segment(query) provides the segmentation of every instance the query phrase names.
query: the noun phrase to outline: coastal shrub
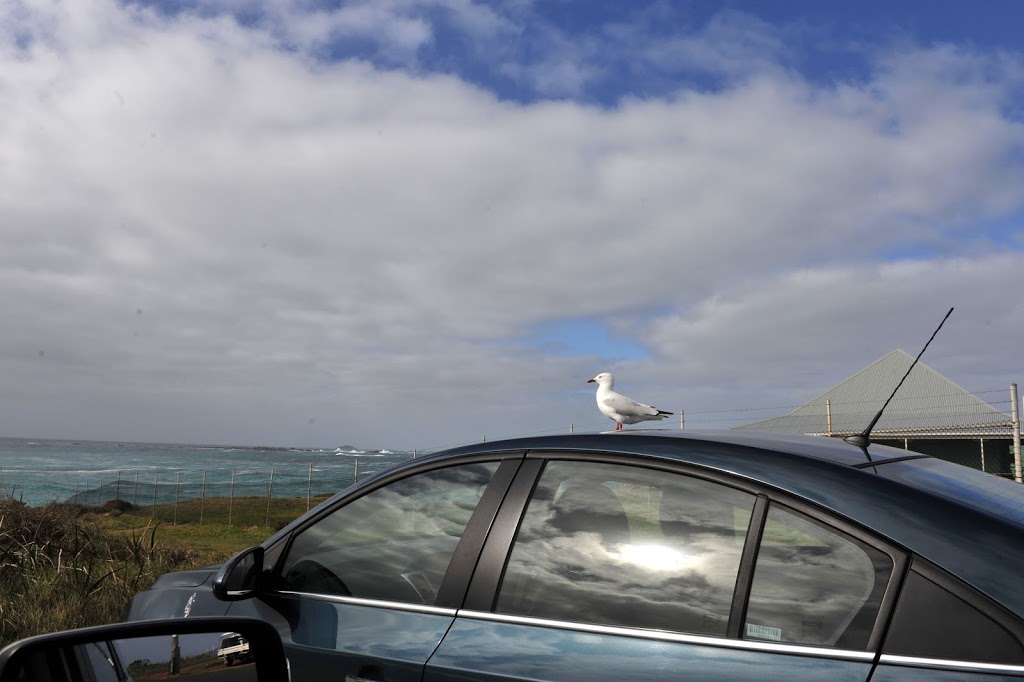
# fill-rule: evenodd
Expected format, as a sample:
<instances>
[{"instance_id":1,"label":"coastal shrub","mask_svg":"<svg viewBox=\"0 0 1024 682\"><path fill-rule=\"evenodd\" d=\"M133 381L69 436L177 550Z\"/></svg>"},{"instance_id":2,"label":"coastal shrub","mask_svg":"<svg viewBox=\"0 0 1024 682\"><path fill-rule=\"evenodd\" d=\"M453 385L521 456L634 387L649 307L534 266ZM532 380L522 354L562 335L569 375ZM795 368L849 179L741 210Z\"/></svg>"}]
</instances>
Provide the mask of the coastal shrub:
<instances>
[{"instance_id":1,"label":"coastal shrub","mask_svg":"<svg viewBox=\"0 0 1024 682\"><path fill-rule=\"evenodd\" d=\"M103 510L108 513L125 513L133 511L136 507L131 503L125 500L116 499L105 502L102 507Z\"/></svg>"},{"instance_id":2,"label":"coastal shrub","mask_svg":"<svg viewBox=\"0 0 1024 682\"><path fill-rule=\"evenodd\" d=\"M156 541L157 524L123 532L104 532L81 505L53 503L40 507L30 507L7 497L0 500L0 647L14 640L37 634L118 621L129 599L138 592L147 589L160 574L187 566L193 558L186 549L160 547Z\"/></svg>"}]
</instances>

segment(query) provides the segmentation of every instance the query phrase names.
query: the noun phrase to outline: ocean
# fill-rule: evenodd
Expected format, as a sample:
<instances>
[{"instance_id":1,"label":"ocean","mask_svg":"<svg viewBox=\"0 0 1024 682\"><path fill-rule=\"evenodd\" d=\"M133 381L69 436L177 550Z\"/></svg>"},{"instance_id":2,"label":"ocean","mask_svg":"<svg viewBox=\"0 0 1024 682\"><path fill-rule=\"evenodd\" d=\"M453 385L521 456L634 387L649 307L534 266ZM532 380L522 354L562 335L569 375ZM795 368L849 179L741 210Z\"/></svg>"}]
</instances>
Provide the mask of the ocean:
<instances>
[{"instance_id":1,"label":"ocean","mask_svg":"<svg viewBox=\"0 0 1024 682\"><path fill-rule=\"evenodd\" d=\"M333 449L316 449L260 447L0 438L0 495L20 500L30 505L40 505L55 501L77 501L89 504L99 504L117 498L139 506L205 496L247 496L300 497L337 492L360 479L415 456L415 452L359 449L347 445Z\"/></svg>"}]
</instances>

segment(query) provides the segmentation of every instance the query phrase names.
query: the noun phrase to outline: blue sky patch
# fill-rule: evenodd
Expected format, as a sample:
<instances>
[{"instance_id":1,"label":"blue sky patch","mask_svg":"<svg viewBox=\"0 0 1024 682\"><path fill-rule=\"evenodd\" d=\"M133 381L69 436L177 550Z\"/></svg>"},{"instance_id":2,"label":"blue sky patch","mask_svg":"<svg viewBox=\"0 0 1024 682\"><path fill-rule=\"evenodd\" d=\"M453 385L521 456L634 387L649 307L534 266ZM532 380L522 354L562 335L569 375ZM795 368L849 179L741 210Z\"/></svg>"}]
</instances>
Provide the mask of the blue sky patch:
<instances>
[{"instance_id":1,"label":"blue sky patch","mask_svg":"<svg viewBox=\"0 0 1024 682\"><path fill-rule=\"evenodd\" d=\"M637 360L648 356L649 352L645 347L636 341L613 334L610 328L603 323L592 320L559 320L538 325L535 332L530 338L530 342L539 346L547 353L570 356L595 355L606 361Z\"/></svg>"}]
</instances>

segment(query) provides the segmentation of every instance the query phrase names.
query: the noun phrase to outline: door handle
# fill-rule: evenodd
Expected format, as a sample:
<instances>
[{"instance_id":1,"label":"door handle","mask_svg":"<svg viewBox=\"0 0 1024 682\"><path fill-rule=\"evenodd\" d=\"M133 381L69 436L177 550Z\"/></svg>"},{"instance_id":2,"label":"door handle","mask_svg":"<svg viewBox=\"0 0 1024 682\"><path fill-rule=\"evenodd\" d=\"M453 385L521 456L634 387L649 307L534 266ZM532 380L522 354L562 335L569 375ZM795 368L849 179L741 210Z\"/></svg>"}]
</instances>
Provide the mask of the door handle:
<instances>
[{"instance_id":1,"label":"door handle","mask_svg":"<svg viewBox=\"0 0 1024 682\"><path fill-rule=\"evenodd\" d=\"M385 682L386 676L383 668L376 665L364 665L359 668L356 674L345 675L345 682Z\"/></svg>"}]
</instances>

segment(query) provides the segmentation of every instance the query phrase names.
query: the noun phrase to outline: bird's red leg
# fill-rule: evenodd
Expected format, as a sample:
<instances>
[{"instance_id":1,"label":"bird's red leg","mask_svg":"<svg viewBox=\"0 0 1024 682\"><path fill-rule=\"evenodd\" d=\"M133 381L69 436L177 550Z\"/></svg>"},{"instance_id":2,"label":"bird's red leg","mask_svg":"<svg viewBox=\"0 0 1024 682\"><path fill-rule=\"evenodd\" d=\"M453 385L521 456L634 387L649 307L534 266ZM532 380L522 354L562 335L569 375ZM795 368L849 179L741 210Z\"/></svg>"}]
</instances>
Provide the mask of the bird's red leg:
<instances>
[{"instance_id":1,"label":"bird's red leg","mask_svg":"<svg viewBox=\"0 0 1024 682\"><path fill-rule=\"evenodd\" d=\"M617 422L615 431L622 430L623 430L623 426L621 422Z\"/></svg>"}]
</instances>

